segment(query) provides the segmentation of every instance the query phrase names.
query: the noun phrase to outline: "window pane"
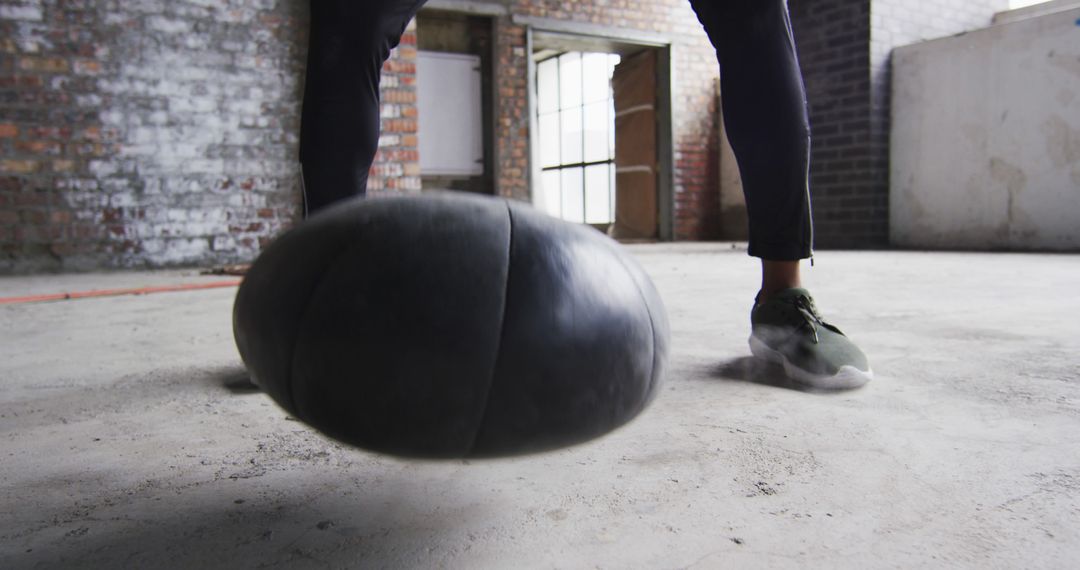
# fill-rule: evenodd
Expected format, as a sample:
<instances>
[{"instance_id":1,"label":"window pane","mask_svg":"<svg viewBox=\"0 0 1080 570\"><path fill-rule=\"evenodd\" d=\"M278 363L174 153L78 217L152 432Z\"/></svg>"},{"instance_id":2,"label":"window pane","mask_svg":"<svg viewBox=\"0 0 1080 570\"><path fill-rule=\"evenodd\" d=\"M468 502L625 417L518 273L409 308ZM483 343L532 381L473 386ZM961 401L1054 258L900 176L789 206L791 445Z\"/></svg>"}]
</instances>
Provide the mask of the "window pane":
<instances>
[{"instance_id":1,"label":"window pane","mask_svg":"<svg viewBox=\"0 0 1080 570\"><path fill-rule=\"evenodd\" d=\"M611 77L621 58L615 54L570 52L537 64L537 107L539 159L545 171L541 175L538 207L548 213L576 223L606 224L614 221L615 185L615 168L610 162L614 155L614 104L611 91ZM564 167L583 162L605 162L587 167Z\"/></svg>"},{"instance_id":2,"label":"window pane","mask_svg":"<svg viewBox=\"0 0 1080 570\"><path fill-rule=\"evenodd\" d=\"M607 104L608 120L608 127L609 133L608 138L609 152L608 157L614 160L615 152L615 113L613 93L609 95ZM609 84L614 72L615 68L621 61L621 56L617 54L608 54L608 70ZM614 169L612 169L612 176L614 180ZM612 183L612 189L614 189L614 183Z\"/></svg>"},{"instance_id":3,"label":"window pane","mask_svg":"<svg viewBox=\"0 0 1080 570\"><path fill-rule=\"evenodd\" d=\"M557 217L561 216L561 194L560 185L561 173L557 170L552 170L548 171L543 171L541 180L543 201L542 199L541 205L544 212Z\"/></svg>"},{"instance_id":4,"label":"window pane","mask_svg":"<svg viewBox=\"0 0 1080 570\"><path fill-rule=\"evenodd\" d=\"M581 105L582 85L581 53L567 53L559 57L559 68L561 107L564 109Z\"/></svg>"},{"instance_id":5,"label":"window pane","mask_svg":"<svg viewBox=\"0 0 1080 570\"><path fill-rule=\"evenodd\" d=\"M616 135L615 130L615 114L614 101L611 100L607 102L608 124L607 122L608 131L608 156L613 160L615 156Z\"/></svg>"},{"instance_id":6,"label":"window pane","mask_svg":"<svg viewBox=\"0 0 1080 570\"><path fill-rule=\"evenodd\" d=\"M552 114L541 115L538 122L539 132L539 141L541 165L543 167L555 166L559 165L560 155L559 113L550 113Z\"/></svg>"},{"instance_id":7,"label":"window pane","mask_svg":"<svg viewBox=\"0 0 1080 570\"><path fill-rule=\"evenodd\" d=\"M616 167L612 162L609 169L609 201L611 213L611 220L613 224L616 217Z\"/></svg>"},{"instance_id":8,"label":"window pane","mask_svg":"<svg viewBox=\"0 0 1080 570\"><path fill-rule=\"evenodd\" d=\"M562 176L561 182L562 196L562 218L568 221L582 223L584 218L583 173L580 167L565 169L561 171Z\"/></svg>"},{"instance_id":9,"label":"window pane","mask_svg":"<svg viewBox=\"0 0 1080 570\"><path fill-rule=\"evenodd\" d=\"M607 160L611 158L608 139L609 131L608 101L603 101L590 104L585 107L584 116L585 142L584 162L593 162Z\"/></svg>"},{"instance_id":10,"label":"window pane","mask_svg":"<svg viewBox=\"0 0 1080 570\"><path fill-rule=\"evenodd\" d=\"M589 103L608 99L610 94L610 70L608 55L599 53L584 54L583 60L584 102Z\"/></svg>"},{"instance_id":11,"label":"window pane","mask_svg":"<svg viewBox=\"0 0 1080 570\"><path fill-rule=\"evenodd\" d=\"M583 143L582 122L582 113L581 108L561 110L561 164L572 164L582 162L582 147Z\"/></svg>"},{"instance_id":12,"label":"window pane","mask_svg":"<svg viewBox=\"0 0 1080 570\"><path fill-rule=\"evenodd\" d=\"M594 224L603 224L612 222L610 198L610 164L602 164L586 167L585 176L586 222Z\"/></svg>"},{"instance_id":13,"label":"window pane","mask_svg":"<svg viewBox=\"0 0 1080 570\"><path fill-rule=\"evenodd\" d=\"M538 64L537 69L537 79L538 97L537 106L539 113L545 113L554 111L558 109L558 62L557 58L551 58Z\"/></svg>"}]
</instances>

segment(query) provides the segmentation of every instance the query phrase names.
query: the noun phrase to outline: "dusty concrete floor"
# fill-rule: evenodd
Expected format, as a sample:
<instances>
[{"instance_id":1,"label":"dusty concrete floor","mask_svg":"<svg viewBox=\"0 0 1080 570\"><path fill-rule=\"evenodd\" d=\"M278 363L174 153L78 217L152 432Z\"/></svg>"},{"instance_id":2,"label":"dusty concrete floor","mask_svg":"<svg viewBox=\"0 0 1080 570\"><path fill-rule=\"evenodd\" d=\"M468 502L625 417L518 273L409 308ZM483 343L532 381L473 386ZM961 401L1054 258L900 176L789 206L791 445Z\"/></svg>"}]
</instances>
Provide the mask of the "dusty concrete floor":
<instances>
[{"instance_id":1,"label":"dusty concrete floor","mask_svg":"<svg viewBox=\"0 0 1080 570\"><path fill-rule=\"evenodd\" d=\"M653 407L633 424L595 443L546 455L507 461L432 463L405 462L340 447L290 419L263 394L249 389L230 335L231 289L0 307L0 568L73 567L701 568L903 567L1066 568L1080 560L1080 264L1078 256L823 252L808 277L820 306L870 353L878 378L862 391L816 395L793 390L747 358L747 311L755 286L754 264L741 252L711 245L635 246L666 299L673 325L673 361L665 388ZM0 295L216 279L175 272L0 279Z\"/></svg>"}]
</instances>

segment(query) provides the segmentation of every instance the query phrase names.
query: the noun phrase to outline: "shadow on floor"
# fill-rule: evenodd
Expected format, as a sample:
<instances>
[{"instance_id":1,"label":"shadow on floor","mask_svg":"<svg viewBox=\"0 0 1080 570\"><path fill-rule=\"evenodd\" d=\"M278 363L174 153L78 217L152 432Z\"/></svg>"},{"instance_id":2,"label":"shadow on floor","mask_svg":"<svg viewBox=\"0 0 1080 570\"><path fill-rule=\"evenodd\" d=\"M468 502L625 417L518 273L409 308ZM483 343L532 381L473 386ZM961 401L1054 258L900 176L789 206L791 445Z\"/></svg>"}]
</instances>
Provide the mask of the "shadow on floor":
<instances>
[{"instance_id":1,"label":"shadow on floor","mask_svg":"<svg viewBox=\"0 0 1080 570\"><path fill-rule=\"evenodd\" d=\"M136 375L111 385L111 390L84 389L61 395L66 407L86 406L70 421L93 420L100 414L149 409L169 429L122 432L131 425L130 415L80 435L101 437L83 445L93 460L69 460L25 490L11 510L23 513L21 527L0 529L0 568L314 568L337 567L408 568L437 555L452 555L470 540L460 528L468 521L490 519L490 497L459 497L449 506L431 491L428 477L386 477L406 470L370 455L347 452L300 427L277 428L258 404L235 406L237 396L261 393L240 363L228 365ZM157 442L159 451L149 451L138 460L121 459L128 449L147 449L147 441ZM61 437L62 451L42 446L39 452L70 456L72 443ZM72 493L73 500L49 499L57 493ZM51 416L39 420L45 427L57 423ZM249 415L256 429L243 426ZM183 440L183 430L192 429L189 440ZM50 401L33 404L45 409Z\"/></svg>"},{"instance_id":2,"label":"shadow on floor","mask_svg":"<svg viewBox=\"0 0 1080 570\"><path fill-rule=\"evenodd\" d=\"M745 382L804 392L817 393L827 393L796 382L788 378L782 366L752 357L744 356L725 362L721 362L709 371L709 377L721 380Z\"/></svg>"},{"instance_id":3,"label":"shadow on floor","mask_svg":"<svg viewBox=\"0 0 1080 570\"><path fill-rule=\"evenodd\" d=\"M197 494L186 488L184 497L170 497L172 490L156 503L146 503L137 516L93 516L49 523L25 533L34 537L9 559L12 568L245 568L406 567L434 551L453 552L458 542L462 521L485 516L467 508L444 514L410 495L410 488L403 484L399 493L369 498L357 493L333 505L315 500L318 495L286 489L252 493L252 489L220 484L221 488ZM131 497L116 497L120 504L131 503ZM246 501L235 497L255 495ZM142 496L143 502L156 499Z\"/></svg>"},{"instance_id":4,"label":"shadow on floor","mask_svg":"<svg viewBox=\"0 0 1080 570\"><path fill-rule=\"evenodd\" d=\"M214 373L212 377L215 382L233 394L238 395L256 394L262 392L261 388L252 381L249 372L242 366L239 365L235 367L224 368Z\"/></svg>"}]
</instances>

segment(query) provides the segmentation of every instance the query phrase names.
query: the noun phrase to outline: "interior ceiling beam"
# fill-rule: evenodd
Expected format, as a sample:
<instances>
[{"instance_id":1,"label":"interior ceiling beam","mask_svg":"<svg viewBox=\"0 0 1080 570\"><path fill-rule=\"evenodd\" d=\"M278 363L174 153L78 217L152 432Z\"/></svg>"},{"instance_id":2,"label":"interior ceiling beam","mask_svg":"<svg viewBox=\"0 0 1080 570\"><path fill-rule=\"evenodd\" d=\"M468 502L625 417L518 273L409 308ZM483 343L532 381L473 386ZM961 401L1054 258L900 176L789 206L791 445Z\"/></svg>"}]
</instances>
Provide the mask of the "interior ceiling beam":
<instances>
[{"instance_id":1,"label":"interior ceiling beam","mask_svg":"<svg viewBox=\"0 0 1080 570\"><path fill-rule=\"evenodd\" d=\"M464 13L487 16L505 16L509 14L509 9L505 4L501 3L489 2L473 0L429 0L426 4L423 9L440 10Z\"/></svg>"}]
</instances>

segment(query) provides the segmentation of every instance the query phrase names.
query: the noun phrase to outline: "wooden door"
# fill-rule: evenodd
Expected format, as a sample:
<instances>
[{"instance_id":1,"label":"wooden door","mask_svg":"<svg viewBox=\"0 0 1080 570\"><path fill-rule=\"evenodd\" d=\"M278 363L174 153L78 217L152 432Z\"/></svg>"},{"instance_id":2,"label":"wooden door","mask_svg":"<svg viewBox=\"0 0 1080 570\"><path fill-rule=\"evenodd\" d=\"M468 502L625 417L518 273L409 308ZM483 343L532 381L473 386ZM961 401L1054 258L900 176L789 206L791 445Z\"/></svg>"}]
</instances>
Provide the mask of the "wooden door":
<instances>
[{"instance_id":1,"label":"wooden door","mask_svg":"<svg viewBox=\"0 0 1080 570\"><path fill-rule=\"evenodd\" d=\"M610 232L613 238L627 240L643 240L656 239L658 235L658 193L657 106L657 56L655 50L646 50L625 58L616 66L612 81L615 109L615 153L616 181L615 220Z\"/></svg>"}]
</instances>

